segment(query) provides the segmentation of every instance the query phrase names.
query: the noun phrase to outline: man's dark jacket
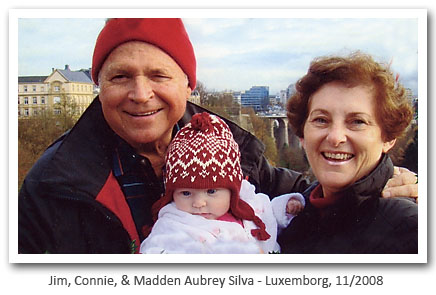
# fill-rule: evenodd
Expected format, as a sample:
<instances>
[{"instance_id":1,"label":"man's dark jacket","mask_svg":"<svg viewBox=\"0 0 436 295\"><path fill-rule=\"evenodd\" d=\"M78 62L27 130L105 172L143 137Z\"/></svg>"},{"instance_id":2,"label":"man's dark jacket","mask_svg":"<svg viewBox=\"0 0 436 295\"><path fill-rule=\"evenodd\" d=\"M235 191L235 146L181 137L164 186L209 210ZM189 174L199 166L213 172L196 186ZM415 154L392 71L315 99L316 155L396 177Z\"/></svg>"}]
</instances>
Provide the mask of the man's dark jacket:
<instances>
[{"instance_id":1,"label":"man's dark jacket","mask_svg":"<svg viewBox=\"0 0 436 295\"><path fill-rule=\"evenodd\" d=\"M100 102L98 96L85 112L73 128L49 147L27 175L19 194L18 211L19 253L135 253L140 242L134 222L124 196L113 173L113 155L117 137L106 122L103 116ZM270 166L264 156L264 145L251 134L230 121L226 120L241 150L241 164L243 172L256 187L258 192L262 192L272 197L293 191L303 191L308 185L300 174L289 170ZM207 110L188 102L185 114L178 124L181 128L188 122L193 114Z\"/></svg>"},{"instance_id":2,"label":"man's dark jacket","mask_svg":"<svg viewBox=\"0 0 436 295\"><path fill-rule=\"evenodd\" d=\"M392 253L401 254L418 252L418 211L417 204L409 198L380 198L380 194L388 179L392 176L393 166L389 157L384 155L382 161L370 175L357 182L346 190L343 197L337 202L321 211L313 206L309 200L309 196L319 183L315 183L304 192L306 203L304 210L292 220L290 224L280 235L278 239L282 253L327 254L385 254Z\"/></svg>"}]
</instances>

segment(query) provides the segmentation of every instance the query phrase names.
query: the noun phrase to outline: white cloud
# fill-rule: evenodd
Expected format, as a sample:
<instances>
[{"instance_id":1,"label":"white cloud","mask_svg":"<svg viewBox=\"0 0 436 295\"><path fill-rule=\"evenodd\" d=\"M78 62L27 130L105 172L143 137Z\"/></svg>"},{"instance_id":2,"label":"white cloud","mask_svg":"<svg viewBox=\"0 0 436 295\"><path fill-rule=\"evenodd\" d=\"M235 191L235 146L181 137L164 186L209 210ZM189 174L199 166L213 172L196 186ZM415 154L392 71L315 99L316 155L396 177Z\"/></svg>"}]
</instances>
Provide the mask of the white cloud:
<instances>
[{"instance_id":1,"label":"white cloud","mask_svg":"<svg viewBox=\"0 0 436 295\"><path fill-rule=\"evenodd\" d=\"M240 20L216 19L204 19L187 22L187 27L193 41L199 61L199 77L206 86L214 89L222 87L223 81L228 81L227 88L247 89L247 85L271 85L271 92L276 92L298 79L297 73L304 74L311 60L316 56L331 54L345 54L351 51L360 50L371 54L379 61L388 62L392 59L400 61L401 66L396 66L399 71L404 71L403 75L416 78L417 68L417 21L413 19L343 19L244 19ZM289 78L289 83L278 84L285 80ZM200 35L196 35L199 29L203 31Z\"/></svg>"}]
</instances>

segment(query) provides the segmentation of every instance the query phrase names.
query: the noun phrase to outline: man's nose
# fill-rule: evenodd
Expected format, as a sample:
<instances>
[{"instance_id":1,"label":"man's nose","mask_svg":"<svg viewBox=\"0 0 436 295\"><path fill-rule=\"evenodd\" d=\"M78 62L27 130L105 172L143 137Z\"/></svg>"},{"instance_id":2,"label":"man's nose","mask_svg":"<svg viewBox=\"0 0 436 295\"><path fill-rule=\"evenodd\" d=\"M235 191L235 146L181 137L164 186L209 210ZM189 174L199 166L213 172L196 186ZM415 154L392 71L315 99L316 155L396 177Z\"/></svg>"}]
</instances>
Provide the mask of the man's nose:
<instances>
[{"instance_id":1,"label":"man's nose","mask_svg":"<svg viewBox=\"0 0 436 295\"><path fill-rule=\"evenodd\" d=\"M147 101L153 97L154 93L153 94L153 89L151 85L151 83L147 78L142 76L139 76L132 79L130 87L128 94L128 98L137 103L142 103Z\"/></svg>"}]
</instances>

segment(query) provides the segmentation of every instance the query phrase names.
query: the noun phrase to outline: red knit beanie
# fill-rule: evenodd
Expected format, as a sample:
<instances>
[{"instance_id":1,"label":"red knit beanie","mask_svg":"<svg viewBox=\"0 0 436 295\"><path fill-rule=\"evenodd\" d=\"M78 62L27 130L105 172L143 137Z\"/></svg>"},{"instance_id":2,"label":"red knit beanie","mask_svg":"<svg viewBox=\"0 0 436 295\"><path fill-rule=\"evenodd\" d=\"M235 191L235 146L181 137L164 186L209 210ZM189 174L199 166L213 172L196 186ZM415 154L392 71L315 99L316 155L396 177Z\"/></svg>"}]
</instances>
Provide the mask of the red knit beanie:
<instances>
[{"instance_id":1,"label":"red knit beanie","mask_svg":"<svg viewBox=\"0 0 436 295\"><path fill-rule=\"evenodd\" d=\"M115 18L108 21L100 33L97 39L94 51L92 63L92 78L95 84L98 85L98 74L104 62L113 49L125 42L132 41L142 41L158 47L174 59L188 77L190 88L193 90L196 84L196 61L194 51L188 35L181 19L177 18Z\"/></svg>"},{"instance_id":2,"label":"red knit beanie","mask_svg":"<svg viewBox=\"0 0 436 295\"><path fill-rule=\"evenodd\" d=\"M252 231L253 236L260 240L267 240L271 236L266 232L264 224L260 218L256 216L252 207L239 198L239 194L243 175L240 163L240 153L239 148L227 124L217 116L205 112L193 116L190 122L177 133L170 145L166 156L165 185L165 194L153 207L155 219L160 209L173 200L173 193L176 188L191 188L195 189L226 188L231 191L230 211L237 218L253 221L259 228Z\"/></svg>"}]
</instances>

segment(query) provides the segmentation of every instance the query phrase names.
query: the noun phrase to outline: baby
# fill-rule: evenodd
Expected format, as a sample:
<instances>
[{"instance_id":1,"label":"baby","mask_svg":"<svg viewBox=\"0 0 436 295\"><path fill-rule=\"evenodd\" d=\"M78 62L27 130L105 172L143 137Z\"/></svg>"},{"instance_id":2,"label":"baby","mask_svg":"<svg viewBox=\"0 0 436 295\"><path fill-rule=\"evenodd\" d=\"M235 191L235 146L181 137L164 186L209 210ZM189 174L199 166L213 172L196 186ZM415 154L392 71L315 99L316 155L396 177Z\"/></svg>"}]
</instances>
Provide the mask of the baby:
<instances>
[{"instance_id":1,"label":"baby","mask_svg":"<svg viewBox=\"0 0 436 295\"><path fill-rule=\"evenodd\" d=\"M149 236L141 244L140 253L207 253L211 254L260 253L278 252L280 248L276 241L278 228L285 228L295 215L304 208L304 198L299 194L287 194L270 200L265 194L255 193L255 189L242 175L239 147L226 123L218 117L207 113L195 114L191 121L178 132L170 145L166 156L165 187L165 195L153 205L156 221Z\"/></svg>"}]
</instances>

